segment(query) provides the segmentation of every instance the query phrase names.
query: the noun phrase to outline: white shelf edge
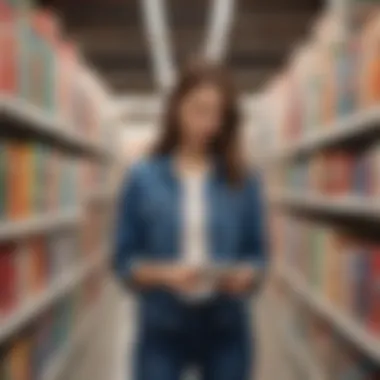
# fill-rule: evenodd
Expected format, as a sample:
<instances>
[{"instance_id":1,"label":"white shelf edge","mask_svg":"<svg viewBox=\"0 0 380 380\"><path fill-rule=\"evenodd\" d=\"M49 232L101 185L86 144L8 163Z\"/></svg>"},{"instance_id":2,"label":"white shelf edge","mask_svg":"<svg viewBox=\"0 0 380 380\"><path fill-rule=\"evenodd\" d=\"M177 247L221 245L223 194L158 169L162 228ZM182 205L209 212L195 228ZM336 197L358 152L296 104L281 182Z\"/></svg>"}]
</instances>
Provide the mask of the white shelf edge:
<instances>
[{"instance_id":1,"label":"white shelf edge","mask_svg":"<svg viewBox=\"0 0 380 380\"><path fill-rule=\"evenodd\" d=\"M81 217L81 214L79 210L70 210L66 211L58 211L20 221L15 220L13 221L4 221L0 222L0 241L11 240L18 237L46 231L50 231L65 225L75 224L79 222Z\"/></svg>"},{"instance_id":2,"label":"white shelf edge","mask_svg":"<svg viewBox=\"0 0 380 380\"><path fill-rule=\"evenodd\" d=\"M329 198L324 196L316 195L306 195L294 193L282 193L274 195L270 197L270 202L276 204L287 204L295 207L299 207L311 210L316 210L322 212L327 212L339 214L346 216L351 215L362 216L376 219L380 219L380 204L377 199L370 197L349 196L339 197L333 197Z\"/></svg>"},{"instance_id":3,"label":"white shelf edge","mask_svg":"<svg viewBox=\"0 0 380 380\"><path fill-rule=\"evenodd\" d=\"M377 339L373 336L350 317L345 316L343 312L338 310L325 299L321 296L310 290L300 277L293 270L282 268L278 270L282 278L284 278L294 291L308 304L316 311L326 319L329 320L340 333L346 337L346 339L358 346L362 352L364 352L373 360L377 363L380 363L380 338Z\"/></svg>"},{"instance_id":4,"label":"white shelf edge","mask_svg":"<svg viewBox=\"0 0 380 380\"><path fill-rule=\"evenodd\" d=\"M59 120L58 118L45 113L37 107L29 103L22 99L2 95L0 98L0 117L3 115L16 121L30 125L29 129L54 139L63 143L79 149L101 155L108 155L106 149L97 144L89 142L78 134L74 132L72 128L63 121Z\"/></svg>"},{"instance_id":5,"label":"white shelf edge","mask_svg":"<svg viewBox=\"0 0 380 380\"><path fill-rule=\"evenodd\" d=\"M26 325L30 320L34 318L46 309L51 304L56 300L62 297L76 287L105 260L106 256L103 252L93 261L81 264L78 268L73 271L68 271L58 279L41 294L32 299L24 305L21 306L7 317L0 321L0 344L5 341L9 337Z\"/></svg>"},{"instance_id":6,"label":"white shelf edge","mask_svg":"<svg viewBox=\"0 0 380 380\"><path fill-rule=\"evenodd\" d=\"M102 294L102 299L99 304L92 306L90 310L86 314L83 320L79 322L79 326L71 333L69 338L62 348L58 351L47 365L43 371L42 380L58 380L66 368L66 365L69 360L72 353L86 338L94 329L102 318L103 311L107 308L104 307L107 300L106 296Z\"/></svg>"},{"instance_id":7,"label":"white shelf edge","mask_svg":"<svg viewBox=\"0 0 380 380\"><path fill-rule=\"evenodd\" d=\"M302 152L310 151L327 145L339 143L342 140L353 138L364 133L371 133L377 130L380 130L380 107L374 107L374 108L359 111L344 117L331 125L321 128L296 142L289 145L290 146L277 148L271 153L263 155L264 162L268 159L280 159L294 156Z\"/></svg>"}]
</instances>

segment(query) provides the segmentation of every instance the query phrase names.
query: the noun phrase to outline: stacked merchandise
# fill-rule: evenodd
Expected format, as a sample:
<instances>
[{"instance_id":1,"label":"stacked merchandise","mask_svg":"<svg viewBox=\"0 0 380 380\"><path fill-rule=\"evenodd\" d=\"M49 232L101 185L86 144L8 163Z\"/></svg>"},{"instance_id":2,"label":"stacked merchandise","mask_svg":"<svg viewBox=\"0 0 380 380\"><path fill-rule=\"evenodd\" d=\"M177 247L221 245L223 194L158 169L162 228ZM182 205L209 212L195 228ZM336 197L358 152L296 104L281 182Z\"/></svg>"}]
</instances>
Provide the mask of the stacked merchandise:
<instances>
[{"instance_id":1,"label":"stacked merchandise","mask_svg":"<svg viewBox=\"0 0 380 380\"><path fill-rule=\"evenodd\" d=\"M0 51L8 53L3 55L0 64L0 94L8 98L20 100L25 104L32 105L42 113L65 122L60 128L65 128L82 136L86 136L87 141L100 144L109 141L109 134L102 124L104 116L104 107L107 95L96 77L85 65L73 43L64 39L62 35L59 21L54 14L46 10L34 10L30 0L18 1L0 0Z\"/></svg>"},{"instance_id":2,"label":"stacked merchandise","mask_svg":"<svg viewBox=\"0 0 380 380\"><path fill-rule=\"evenodd\" d=\"M35 8L30 0L0 0L0 114L2 129L0 146L0 380L25 380L56 379L45 375L51 366L58 365L58 373L69 367L67 354L74 352L80 338L78 331L90 325L88 319L97 317L107 273L102 267L107 233L106 224L107 212L94 210L84 201L90 192L109 183L109 162L104 160L105 154L96 155L77 146L97 147L96 151L105 152L111 137L109 128L105 128L103 121L107 115L108 94L94 74L87 68L76 47L72 42L64 39L58 18L51 12ZM66 222L60 223L67 210L74 211L78 217L75 223L85 221L78 226Z\"/></svg>"},{"instance_id":3,"label":"stacked merchandise","mask_svg":"<svg viewBox=\"0 0 380 380\"><path fill-rule=\"evenodd\" d=\"M326 133L340 127L341 123L335 122L355 112L366 110L377 105L380 99L380 53L378 49L378 43L380 36L380 11L378 10L360 32L344 39L340 35L338 26L340 21L330 16L324 18L316 30L315 37L312 43L299 48L290 62L290 66L287 72L275 78L262 97L262 114L260 118L262 127L268 129L269 140L272 150L280 149L317 134Z\"/></svg>"},{"instance_id":4,"label":"stacked merchandise","mask_svg":"<svg viewBox=\"0 0 380 380\"><path fill-rule=\"evenodd\" d=\"M379 144L377 143L363 151L352 151L340 149L332 149L319 152L307 158L295 160L285 166L281 177L281 181L278 177L278 182L283 182L278 186L295 192L305 192L328 197L336 197L351 196L364 197L375 200L380 194L380 153Z\"/></svg>"},{"instance_id":5,"label":"stacked merchandise","mask_svg":"<svg viewBox=\"0 0 380 380\"><path fill-rule=\"evenodd\" d=\"M31 301L38 298L38 296L48 289L61 278L63 274L73 273L78 269L83 262L80 249L78 232L70 229L53 232L47 235L37 235L25 238L21 241L15 242L4 242L0 244L0 320L11 317L15 314Z\"/></svg>"},{"instance_id":6,"label":"stacked merchandise","mask_svg":"<svg viewBox=\"0 0 380 380\"><path fill-rule=\"evenodd\" d=\"M25 219L34 215L39 215L49 213L58 213L67 210L78 209L82 201L91 189L103 188L107 182L108 174L107 165L78 158L56 148L35 141L13 140L9 139L1 143L0 160L0 219L6 221Z\"/></svg>"},{"instance_id":7,"label":"stacked merchandise","mask_svg":"<svg viewBox=\"0 0 380 380\"><path fill-rule=\"evenodd\" d=\"M80 172L78 166L78 159L62 151L34 141L12 140L2 141L1 147L0 168L0 219L5 220L11 220L24 219L39 214L54 212L70 209L77 209L79 204L79 187L78 180Z\"/></svg>"},{"instance_id":8,"label":"stacked merchandise","mask_svg":"<svg viewBox=\"0 0 380 380\"><path fill-rule=\"evenodd\" d=\"M280 214L279 222L273 228L273 244L282 279L286 279L292 290L283 295L285 307L291 316L286 322L293 336L302 341L327 379L378 379L380 375L379 349L380 345L380 295L379 291L380 273L380 242L376 235L379 228L369 214L360 214L370 228L366 232L360 225L352 233L358 215L353 207L345 214L344 203L333 203L344 197L350 205L352 195L370 209L379 197L379 162L378 115L377 108L380 101L380 3L371 1L371 13L362 19L356 11L362 6L352 6L353 1L341 2L351 19L343 19L336 13L327 13L316 26L312 41L299 47L292 58L288 69L276 77L261 96L258 121L265 133L257 135L266 139L255 144L269 150L261 153L265 156L273 155L267 175L270 190L291 195L293 199L312 195L306 202L286 203L286 213L298 215L289 218ZM314 195L331 200L322 207ZM342 223L352 228L344 231ZM372 127L371 136L364 132ZM316 222L316 217L329 223ZM329 210L337 211L333 216Z\"/></svg>"},{"instance_id":9,"label":"stacked merchandise","mask_svg":"<svg viewBox=\"0 0 380 380\"><path fill-rule=\"evenodd\" d=\"M99 300L101 295L100 291L103 285L104 278L99 277L91 278L80 287L53 306L42 315L39 319L26 329L20 333L10 342L0 348L0 378L6 380L27 380L42 379L45 374L49 369L50 364L64 347L68 345L80 328L85 328L88 321L88 315L96 313L94 306Z\"/></svg>"},{"instance_id":10,"label":"stacked merchandise","mask_svg":"<svg viewBox=\"0 0 380 380\"><path fill-rule=\"evenodd\" d=\"M330 305L336 310L351 318L374 336L378 336L380 341L380 290L378 286L380 279L380 245L343 232L339 232L329 227L317 224L306 220L288 217L284 226L283 252L284 256L284 266L293 270L305 280L310 290L321 296Z\"/></svg>"}]
</instances>

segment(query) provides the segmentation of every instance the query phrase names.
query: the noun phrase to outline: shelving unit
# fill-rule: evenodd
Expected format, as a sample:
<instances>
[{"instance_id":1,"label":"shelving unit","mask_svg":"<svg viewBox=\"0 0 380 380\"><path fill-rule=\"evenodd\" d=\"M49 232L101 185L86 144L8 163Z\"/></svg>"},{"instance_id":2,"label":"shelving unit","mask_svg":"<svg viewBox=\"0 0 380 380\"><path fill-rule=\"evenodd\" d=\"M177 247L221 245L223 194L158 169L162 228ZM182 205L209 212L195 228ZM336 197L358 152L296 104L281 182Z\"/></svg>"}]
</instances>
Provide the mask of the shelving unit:
<instances>
[{"instance_id":1,"label":"shelving unit","mask_svg":"<svg viewBox=\"0 0 380 380\"><path fill-rule=\"evenodd\" d=\"M351 146L365 142L373 139L380 138L380 111L376 108L349 116L330 128L314 133L284 149L278 151L265 159L274 164L284 159L291 160L302 155L309 155L326 148ZM340 311L307 285L293 269L283 267L277 268L278 274L288 285L298 297L324 319L328 321L339 333L376 363L380 364L380 339L369 332L356 321L346 315L344 311ZM359 218L376 223L380 221L380 204L376 198L349 196L328 197L311 193L285 190L272 192L268 199L270 203L283 208L345 218ZM318 372L315 366L310 359L306 349L300 348L299 344L288 335L288 352L307 368L309 373L318 375L311 375L313 379L327 379L324 375Z\"/></svg>"},{"instance_id":2,"label":"shelving unit","mask_svg":"<svg viewBox=\"0 0 380 380\"><path fill-rule=\"evenodd\" d=\"M108 256L108 251L105 255L105 251L101 251L93 261L83 263L76 268L73 268L61 275L61 277L54 281L48 289L34 299L29 300L25 305L23 305L3 320L0 320L0 344L10 337L49 307L53 303L74 289L80 284L92 273L100 266L104 264Z\"/></svg>"},{"instance_id":3,"label":"shelving unit","mask_svg":"<svg viewBox=\"0 0 380 380\"><path fill-rule=\"evenodd\" d=\"M21 238L38 233L43 233L56 230L56 229L72 225L75 226L81 222L81 212L77 210L69 210L56 213L50 213L45 215L30 217L25 220L13 221L4 221L0 222L0 241L18 239L16 238Z\"/></svg>"},{"instance_id":4,"label":"shelving unit","mask_svg":"<svg viewBox=\"0 0 380 380\"><path fill-rule=\"evenodd\" d=\"M90 142L84 137L77 134L72 126L58 119L43 112L31 104L13 97L0 96L0 121L3 133L6 128L14 133L25 133L35 138L50 141L53 145L62 146L72 151L85 155L100 159L106 159L111 157L106 148Z\"/></svg>"},{"instance_id":5,"label":"shelving unit","mask_svg":"<svg viewBox=\"0 0 380 380\"><path fill-rule=\"evenodd\" d=\"M367 198L350 196L338 197L329 199L319 195L309 195L293 193L287 193L274 194L270 199L273 204L311 212L317 212L321 214L331 215L343 217L353 217L367 219L374 221L380 221L380 205L378 200Z\"/></svg>"},{"instance_id":6,"label":"shelving unit","mask_svg":"<svg viewBox=\"0 0 380 380\"><path fill-rule=\"evenodd\" d=\"M282 266L278 270L278 276L285 281L294 294L298 297L318 315L326 321L360 352L364 354L376 364L380 366L380 341L379 337L371 333L357 321L348 315L343 310L339 310L326 299L311 288L295 271L290 268ZM349 220L356 220L360 219L370 223L378 223L380 219L380 205L378 199L369 197L345 196L328 197L312 193L282 190L272 192L269 197L269 203L287 212L292 210ZM359 144L370 139L379 137L380 127L380 113L376 110L371 110L366 113L349 118L344 122L339 123L339 127L328 132L317 133L274 155L268 160L273 164L277 163L282 159L292 159L304 154L308 155L327 147L344 146ZM283 329L287 345L286 351L310 374L310 379L325 380L329 378L315 364L306 347L301 346Z\"/></svg>"},{"instance_id":7,"label":"shelving unit","mask_svg":"<svg viewBox=\"0 0 380 380\"><path fill-rule=\"evenodd\" d=\"M345 337L362 350L366 352L375 362L380 364L380 340L378 339L368 332L350 317L345 315L343 311L339 311L325 299L324 299L307 286L306 282L301 279L299 275L292 270L287 268L282 268L279 271L280 276L284 279L294 292L306 303L310 306L319 314L326 319Z\"/></svg>"},{"instance_id":8,"label":"shelving unit","mask_svg":"<svg viewBox=\"0 0 380 380\"><path fill-rule=\"evenodd\" d=\"M20 371L39 380L63 380L71 369L73 361L79 366L82 356L88 356L93 342L97 340L99 324L112 308L108 294L109 273L108 220L112 211L112 173L119 160L114 144L118 142L118 131L113 127L119 117L113 106L112 97L109 90L82 57L74 42L69 40L58 17L50 10L36 6L24 7L27 2L0 2L6 47L12 44L4 74L10 77L0 83L0 131L1 135L0 180L0 265L4 265L1 272L0 327L0 373L12 379L20 377Z\"/></svg>"},{"instance_id":9,"label":"shelving unit","mask_svg":"<svg viewBox=\"0 0 380 380\"><path fill-rule=\"evenodd\" d=\"M320 128L316 128L316 132L309 132L306 136L295 142L264 155L261 159L263 161L269 161L275 163L280 160L297 158L297 156L310 154L321 149L339 146L345 146L360 143L376 137L380 137L380 108L376 107L371 109L360 111L345 117L329 126L325 126Z\"/></svg>"},{"instance_id":10,"label":"shelving unit","mask_svg":"<svg viewBox=\"0 0 380 380\"><path fill-rule=\"evenodd\" d=\"M325 14L320 17L310 39L293 55L288 68L272 81L257 99L254 124L256 145L253 151L254 159L261 167L266 182L268 207L273 227L274 262L275 283L279 283L277 290L278 316L282 307L289 311L288 325L298 331L293 334L284 326L278 326L278 334L286 341L282 356L294 359L288 361L289 367L296 362L294 376L302 380L302 372L308 373L308 379L322 380L351 377L376 378L380 372L380 347L377 282L379 277L378 262L379 252L380 190L378 149L380 145L380 86L374 81L378 74L378 53L374 48L379 37L380 9L378 2L332 0ZM300 329L305 340L304 344L295 340Z\"/></svg>"}]
</instances>

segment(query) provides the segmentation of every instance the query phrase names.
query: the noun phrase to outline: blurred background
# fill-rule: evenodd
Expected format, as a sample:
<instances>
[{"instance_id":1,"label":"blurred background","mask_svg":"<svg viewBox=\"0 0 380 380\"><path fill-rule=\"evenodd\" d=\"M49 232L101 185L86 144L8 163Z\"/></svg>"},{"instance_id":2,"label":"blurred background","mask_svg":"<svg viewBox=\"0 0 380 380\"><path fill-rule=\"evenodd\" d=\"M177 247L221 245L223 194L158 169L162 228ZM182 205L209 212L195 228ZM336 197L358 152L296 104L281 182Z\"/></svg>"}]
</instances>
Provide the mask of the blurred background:
<instances>
[{"instance_id":1,"label":"blurred background","mask_svg":"<svg viewBox=\"0 0 380 380\"><path fill-rule=\"evenodd\" d=\"M131 379L128 357L134 337L134 299L117 286L109 269L115 206L120 181L132 163L146 154L160 132L161 106L180 66L196 55L223 62L230 66L239 89L244 117L244 147L251 164L261 170L264 179L271 237L271 266L263 294L256 306L259 340L258 380L380 380L380 2L373 0L90 0L0 0L0 380L114 380Z\"/></svg>"}]
</instances>

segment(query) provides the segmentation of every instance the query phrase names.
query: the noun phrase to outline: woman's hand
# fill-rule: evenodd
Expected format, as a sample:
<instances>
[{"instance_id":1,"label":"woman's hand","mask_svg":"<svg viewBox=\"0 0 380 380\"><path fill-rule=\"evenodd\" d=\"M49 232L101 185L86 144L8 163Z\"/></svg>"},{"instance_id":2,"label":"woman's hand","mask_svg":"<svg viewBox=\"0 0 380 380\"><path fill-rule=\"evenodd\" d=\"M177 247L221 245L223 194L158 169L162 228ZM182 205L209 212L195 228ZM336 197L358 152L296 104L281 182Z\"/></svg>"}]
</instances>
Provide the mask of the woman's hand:
<instances>
[{"instance_id":1,"label":"woman's hand","mask_svg":"<svg viewBox=\"0 0 380 380\"><path fill-rule=\"evenodd\" d=\"M190 292L195 289L199 283L200 277L200 273L199 269L193 268L185 265L169 264L141 264L134 272L134 282L139 286L143 288L156 287L163 287L176 292Z\"/></svg>"},{"instance_id":2,"label":"woman's hand","mask_svg":"<svg viewBox=\"0 0 380 380\"><path fill-rule=\"evenodd\" d=\"M168 268L164 268L162 274L162 285L173 291L181 293L185 293L193 291L197 288L200 280L200 273L199 269L183 265L179 265L177 266L169 266Z\"/></svg>"},{"instance_id":3,"label":"woman's hand","mask_svg":"<svg viewBox=\"0 0 380 380\"><path fill-rule=\"evenodd\" d=\"M232 295L240 295L245 293L249 291L255 284L258 278L258 272L254 268L250 267L243 267L241 268L231 269L221 276L218 284L218 288L221 292L226 293Z\"/></svg>"}]
</instances>

